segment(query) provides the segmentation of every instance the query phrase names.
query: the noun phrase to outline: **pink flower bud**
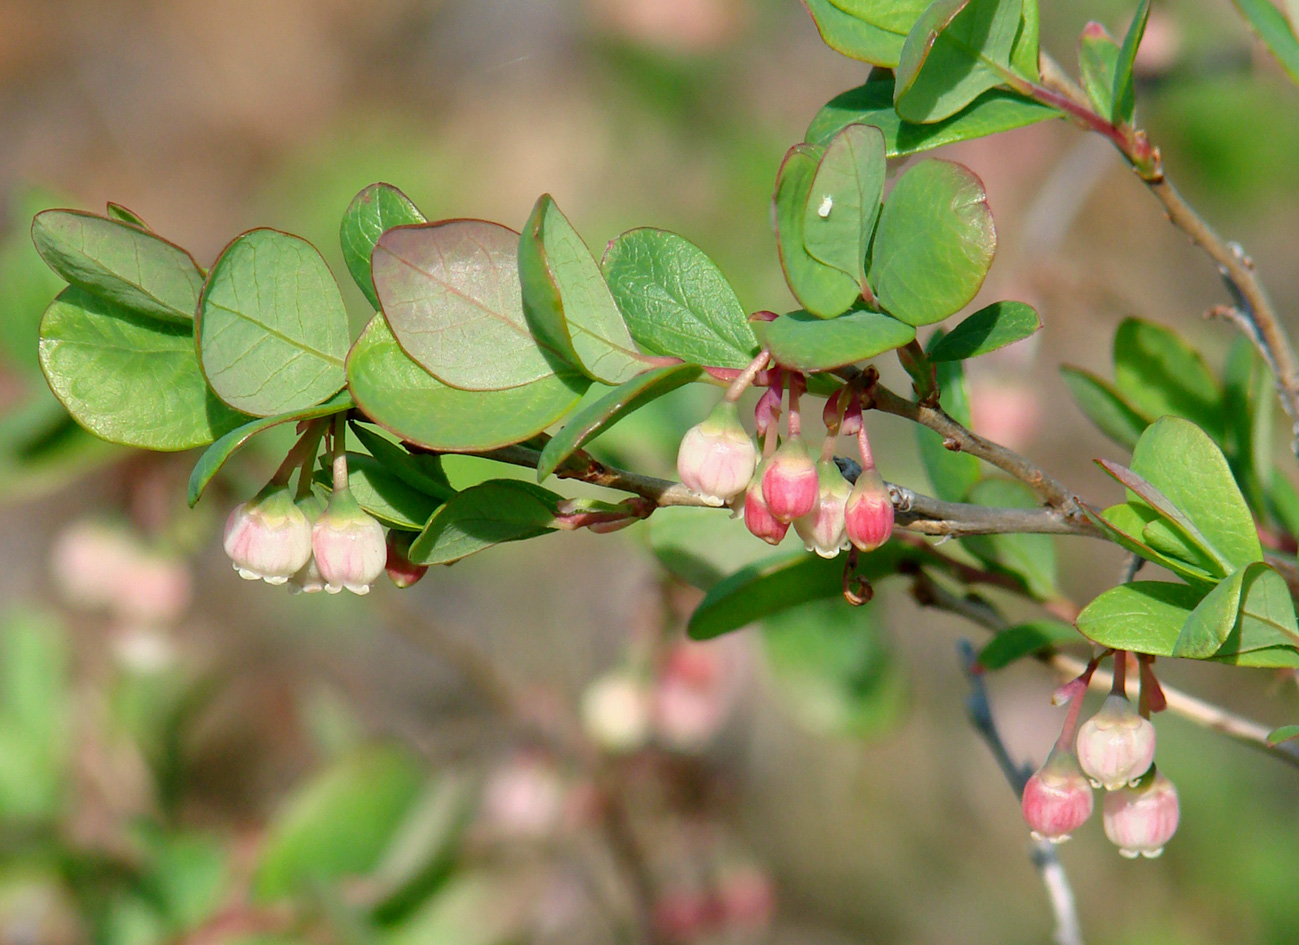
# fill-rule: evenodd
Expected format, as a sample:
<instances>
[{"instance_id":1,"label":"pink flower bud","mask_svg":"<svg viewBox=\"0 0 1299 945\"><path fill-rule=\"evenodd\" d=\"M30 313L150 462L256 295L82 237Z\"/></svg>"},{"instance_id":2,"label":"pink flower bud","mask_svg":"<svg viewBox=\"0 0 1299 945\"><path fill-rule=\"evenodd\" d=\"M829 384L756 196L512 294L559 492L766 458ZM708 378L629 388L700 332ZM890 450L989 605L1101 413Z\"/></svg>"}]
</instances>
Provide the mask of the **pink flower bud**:
<instances>
[{"instance_id":1,"label":"pink flower bud","mask_svg":"<svg viewBox=\"0 0 1299 945\"><path fill-rule=\"evenodd\" d=\"M757 452L749 436L740 423L736 404L723 400L704 421L687 431L680 444L677 466L681 481L692 491L727 501L743 491L752 476L757 463Z\"/></svg>"},{"instance_id":2,"label":"pink flower bud","mask_svg":"<svg viewBox=\"0 0 1299 945\"><path fill-rule=\"evenodd\" d=\"M770 459L761 480L763 496L772 515L779 521L787 523L811 511L816 502L818 493L818 479L816 465L809 454L805 444L800 436L791 436L780 447Z\"/></svg>"},{"instance_id":3,"label":"pink flower bud","mask_svg":"<svg viewBox=\"0 0 1299 945\"><path fill-rule=\"evenodd\" d=\"M1179 804L1177 792L1171 781L1156 771L1149 783L1136 787L1129 787L1107 794L1103 803L1103 824L1106 835L1118 848L1123 857L1134 858L1140 855L1152 858L1160 855L1165 845L1175 832L1179 821Z\"/></svg>"},{"instance_id":4,"label":"pink flower bud","mask_svg":"<svg viewBox=\"0 0 1299 945\"><path fill-rule=\"evenodd\" d=\"M761 485L762 475L769 461L764 461L745 492L743 510L745 525L752 534L773 545L777 545L784 539L789 527L788 523L778 521L772 514L763 496Z\"/></svg>"},{"instance_id":5,"label":"pink flower bud","mask_svg":"<svg viewBox=\"0 0 1299 945\"><path fill-rule=\"evenodd\" d=\"M413 533L390 529L387 540L387 555L385 569L392 583L400 589L408 588L421 579L429 569L427 565L416 565L408 556Z\"/></svg>"},{"instance_id":6,"label":"pink flower bud","mask_svg":"<svg viewBox=\"0 0 1299 945\"><path fill-rule=\"evenodd\" d=\"M312 547L316 564L328 593L339 593L344 587L358 595L368 594L371 586L384 571L387 555L383 526L359 506L347 487L332 492L327 508L312 528Z\"/></svg>"},{"instance_id":7,"label":"pink flower bud","mask_svg":"<svg viewBox=\"0 0 1299 945\"><path fill-rule=\"evenodd\" d=\"M888 489L877 470L870 468L862 470L847 500L845 508L845 532L852 544L862 551L872 551L885 543L891 535L894 522L894 509Z\"/></svg>"},{"instance_id":8,"label":"pink flower bud","mask_svg":"<svg viewBox=\"0 0 1299 945\"><path fill-rule=\"evenodd\" d=\"M312 529L306 515L295 505L287 487L282 485L270 485L252 499L239 505L230 513L225 528L223 546L240 576L248 580L262 579L271 584L283 584L310 560L312 552Z\"/></svg>"},{"instance_id":9,"label":"pink flower bud","mask_svg":"<svg viewBox=\"0 0 1299 945\"><path fill-rule=\"evenodd\" d=\"M1057 843L1067 840L1073 832L1085 823L1093 811L1092 791L1073 753L1056 748L1052 750L1046 762L1026 783L1022 798L1023 816L1035 837Z\"/></svg>"},{"instance_id":10,"label":"pink flower bud","mask_svg":"<svg viewBox=\"0 0 1299 945\"><path fill-rule=\"evenodd\" d=\"M799 536L803 539L808 550L826 558L832 558L849 546L845 531L845 509L852 487L832 460L822 460L817 463L819 487L816 503L808 514L795 520L794 525Z\"/></svg>"},{"instance_id":11,"label":"pink flower bud","mask_svg":"<svg viewBox=\"0 0 1299 945\"><path fill-rule=\"evenodd\" d=\"M1103 785L1107 791L1118 790L1143 775L1150 768L1155 752L1155 729L1150 721L1140 716L1125 695L1112 693L1106 699L1098 713L1082 725L1077 736L1077 752L1082 769L1096 785Z\"/></svg>"}]
</instances>

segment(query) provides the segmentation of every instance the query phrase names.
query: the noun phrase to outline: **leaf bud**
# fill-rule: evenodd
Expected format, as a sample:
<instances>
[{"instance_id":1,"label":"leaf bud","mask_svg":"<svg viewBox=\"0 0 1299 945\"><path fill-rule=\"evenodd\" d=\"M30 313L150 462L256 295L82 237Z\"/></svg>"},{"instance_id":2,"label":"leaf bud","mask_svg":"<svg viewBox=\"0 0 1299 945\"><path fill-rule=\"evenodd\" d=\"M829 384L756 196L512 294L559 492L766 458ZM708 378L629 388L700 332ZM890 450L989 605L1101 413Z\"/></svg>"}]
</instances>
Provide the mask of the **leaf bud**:
<instances>
[{"instance_id":1,"label":"leaf bud","mask_svg":"<svg viewBox=\"0 0 1299 945\"><path fill-rule=\"evenodd\" d=\"M1084 723L1078 733L1076 747L1082 769L1096 785L1105 787L1108 792L1118 790L1144 774L1151 767L1155 752L1155 729L1150 721L1140 716L1125 695L1111 692L1095 716Z\"/></svg>"},{"instance_id":2,"label":"leaf bud","mask_svg":"<svg viewBox=\"0 0 1299 945\"><path fill-rule=\"evenodd\" d=\"M704 421L688 430L681 442L676 466L681 480L693 492L727 501L744 491L757 465L757 452L751 439L740 423L735 402L723 400Z\"/></svg>"}]
</instances>

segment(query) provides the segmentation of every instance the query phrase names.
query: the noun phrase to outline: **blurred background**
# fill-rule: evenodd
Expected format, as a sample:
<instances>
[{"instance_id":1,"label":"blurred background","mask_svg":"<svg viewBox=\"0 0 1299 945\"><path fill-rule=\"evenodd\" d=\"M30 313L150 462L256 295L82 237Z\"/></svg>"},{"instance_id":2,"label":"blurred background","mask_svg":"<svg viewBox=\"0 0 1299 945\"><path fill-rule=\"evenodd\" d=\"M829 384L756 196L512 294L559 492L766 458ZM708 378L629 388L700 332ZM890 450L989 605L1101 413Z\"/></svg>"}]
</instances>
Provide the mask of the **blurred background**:
<instances>
[{"instance_id":1,"label":"blurred background","mask_svg":"<svg viewBox=\"0 0 1299 945\"><path fill-rule=\"evenodd\" d=\"M827 99L866 80L866 67L827 50L796 0L0 0L0 829L0 945L60 943L531 942L1024 943L1049 941L1052 925L1014 795L966 721L957 641L982 631L912 604L904 582L884 583L865 609L813 604L710 644L685 644L681 625L700 595L658 563L687 547L711 581L767 550L686 509L611 536L567 532L498 549L431 574L408 592L381 585L368 599L296 597L236 578L220 550L219 530L230 507L264 483L286 443L268 434L189 512L182 497L194 455L141 455L97 442L70 425L44 387L36 361L36 321L60 285L30 247L30 216L43 207L124 204L207 266L238 232L267 225L307 236L333 266L358 328L370 314L342 267L337 222L355 192L379 179L403 188L430 219L474 215L521 227L540 192L553 194L594 250L633 225L668 227L699 244L722 266L748 309L793 309L778 266L768 204L780 158ZM1122 456L1074 408L1056 369L1064 361L1108 375L1113 327L1129 314L1176 326L1219 368L1232 330L1201 316L1225 297L1212 266L1188 244L1104 143L1057 121L940 151L981 175L998 224L999 255L977 303L1016 298L1037 306L1046 326L1035 338L970 365L974 429L1029 455L1097 503L1120 497L1091 459ZM1277 943L1299 941L1299 772L1170 717L1159 719L1160 767L1180 788L1183 825L1161 860L1122 861L1094 822L1062 850L1091 943ZM1139 57L1138 110L1172 177L1220 231L1248 247L1292 333L1299 331L1299 93L1254 45L1228 0L1159 3ZM994 710L1014 756L1038 764L1060 730L1049 671L1030 660L989 678ZM644 472L670 475L676 442L716 395L684 389L624 422L596 444L601 453ZM1299 717L1295 680L1262 672L1167 663L1161 677L1274 725ZM1098 0L1042 5L1042 45L1072 71L1081 27L1094 18L1121 36L1131 4ZM1117 548L1080 539L1057 543L1063 591L1079 605L1118 579ZM886 478L929 491L906 423L868 417ZM446 463L457 485L505 472L463 457ZM879 365L895 390L908 385L892 363Z\"/></svg>"}]
</instances>

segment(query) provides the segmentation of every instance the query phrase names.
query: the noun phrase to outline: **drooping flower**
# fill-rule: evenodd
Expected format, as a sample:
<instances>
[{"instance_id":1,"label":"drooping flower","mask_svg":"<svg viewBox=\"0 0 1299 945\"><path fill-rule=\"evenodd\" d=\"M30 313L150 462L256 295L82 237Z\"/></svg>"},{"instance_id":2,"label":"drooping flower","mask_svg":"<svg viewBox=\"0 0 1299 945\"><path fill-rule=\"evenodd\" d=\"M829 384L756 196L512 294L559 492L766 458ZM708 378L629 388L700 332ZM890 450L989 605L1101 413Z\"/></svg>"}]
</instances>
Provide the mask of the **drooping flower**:
<instances>
[{"instance_id":1,"label":"drooping flower","mask_svg":"<svg viewBox=\"0 0 1299 945\"><path fill-rule=\"evenodd\" d=\"M816 465L800 435L791 435L776 451L766 466L761 481L763 497L772 515L779 521L788 523L810 512L816 503L818 492L818 478Z\"/></svg>"},{"instance_id":2,"label":"drooping flower","mask_svg":"<svg viewBox=\"0 0 1299 945\"><path fill-rule=\"evenodd\" d=\"M1024 788L1022 799L1023 816L1035 836L1056 843L1068 840L1071 834L1089 819L1093 810L1092 790L1073 752L1056 746L1040 769L1030 777Z\"/></svg>"},{"instance_id":3,"label":"drooping flower","mask_svg":"<svg viewBox=\"0 0 1299 945\"><path fill-rule=\"evenodd\" d=\"M845 507L845 532L851 543L861 551L872 551L885 543L891 535L894 522L894 509L888 489L878 472L873 466L862 470L847 500Z\"/></svg>"},{"instance_id":4,"label":"drooping flower","mask_svg":"<svg viewBox=\"0 0 1299 945\"><path fill-rule=\"evenodd\" d=\"M794 521L794 527L809 551L814 551L822 557L833 558L848 546L845 527L845 507L852 488L832 459L822 459L817 463L818 481L818 494L812 510Z\"/></svg>"},{"instance_id":5,"label":"drooping flower","mask_svg":"<svg viewBox=\"0 0 1299 945\"><path fill-rule=\"evenodd\" d=\"M761 479L768 461L764 461L750 483L745 493L743 511L745 525L752 534L773 545L779 544L788 532L789 524L778 520L773 516L764 498L761 486Z\"/></svg>"},{"instance_id":6,"label":"drooping flower","mask_svg":"<svg viewBox=\"0 0 1299 945\"><path fill-rule=\"evenodd\" d=\"M262 579L271 584L283 584L310 560L312 552L312 529L306 515L295 504L286 485L270 484L252 499L239 505L230 513L224 531L223 546L240 576L248 580Z\"/></svg>"},{"instance_id":7,"label":"drooping flower","mask_svg":"<svg viewBox=\"0 0 1299 945\"><path fill-rule=\"evenodd\" d=\"M744 491L757 465L757 451L751 439L739 421L736 403L723 399L705 420L690 429L682 439L678 452L677 469L682 482L690 489L703 495L727 501Z\"/></svg>"},{"instance_id":8,"label":"drooping flower","mask_svg":"<svg viewBox=\"0 0 1299 945\"><path fill-rule=\"evenodd\" d=\"M1180 813L1178 796L1174 784L1157 770L1149 780L1134 787L1125 787L1107 794L1103 802L1103 824L1106 835L1119 849L1120 854L1127 858L1159 856L1177 829Z\"/></svg>"},{"instance_id":9,"label":"drooping flower","mask_svg":"<svg viewBox=\"0 0 1299 945\"><path fill-rule=\"evenodd\" d=\"M1082 770L1098 785L1109 791L1119 790L1146 773L1153 761L1155 753L1155 730L1153 724L1138 713L1126 696L1116 692L1109 695L1096 715L1081 725L1077 738L1077 753Z\"/></svg>"},{"instance_id":10,"label":"drooping flower","mask_svg":"<svg viewBox=\"0 0 1299 945\"><path fill-rule=\"evenodd\" d=\"M412 533L394 529L389 531L387 539L387 555L385 569L390 579L395 586L402 589L408 588L421 579L429 569L427 565L418 565L411 561L409 556L411 542L413 537Z\"/></svg>"},{"instance_id":11,"label":"drooping flower","mask_svg":"<svg viewBox=\"0 0 1299 945\"><path fill-rule=\"evenodd\" d=\"M313 555L303 567L290 578L288 586L291 593L317 593L325 590L325 583L317 566ZM313 493L308 494L295 501L314 528L314 524L324 512L325 504L323 500Z\"/></svg>"},{"instance_id":12,"label":"drooping flower","mask_svg":"<svg viewBox=\"0 0 1299 945\"><path fill-rule=\"evenodd\" d=\"M359 506L347 486L333 490L326 508L313 527L311 544L316 565L329 593L338 593L344 588L358 595L367 594L373 584L384 572L387 556L386 542L382 525Z\"/></svg>"}]
</instances>

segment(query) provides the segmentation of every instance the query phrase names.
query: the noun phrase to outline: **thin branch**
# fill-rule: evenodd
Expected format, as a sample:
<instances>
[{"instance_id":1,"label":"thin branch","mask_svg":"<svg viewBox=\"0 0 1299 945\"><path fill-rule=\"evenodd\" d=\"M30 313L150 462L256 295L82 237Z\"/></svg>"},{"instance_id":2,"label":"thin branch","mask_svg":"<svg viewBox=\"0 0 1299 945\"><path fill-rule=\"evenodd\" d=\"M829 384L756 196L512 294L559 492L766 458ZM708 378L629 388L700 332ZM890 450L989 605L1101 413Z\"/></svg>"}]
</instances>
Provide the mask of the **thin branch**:
<instances>
[{"instance_id":1,"label":"thin branch","mask_svg":"<svg viewBox=\"0 0 1299 945\"><path fill-rule=\"evenodd\" d=\"M962 668L971 689L967 702L967 709L971 723L988 746L1017 798L1021 798L1026 784L1032 773L1031 767L1016 764L1010 756L993 718L982 674L975 671L975 651L968 640L961 640L958 645ZM1032 839L1030 858L1044 885L1055 922L1054 941L1059 945L1083 945L1083 938L1074 894L1055 845L1044 839Z\"/></svg>"}]
</instances>

